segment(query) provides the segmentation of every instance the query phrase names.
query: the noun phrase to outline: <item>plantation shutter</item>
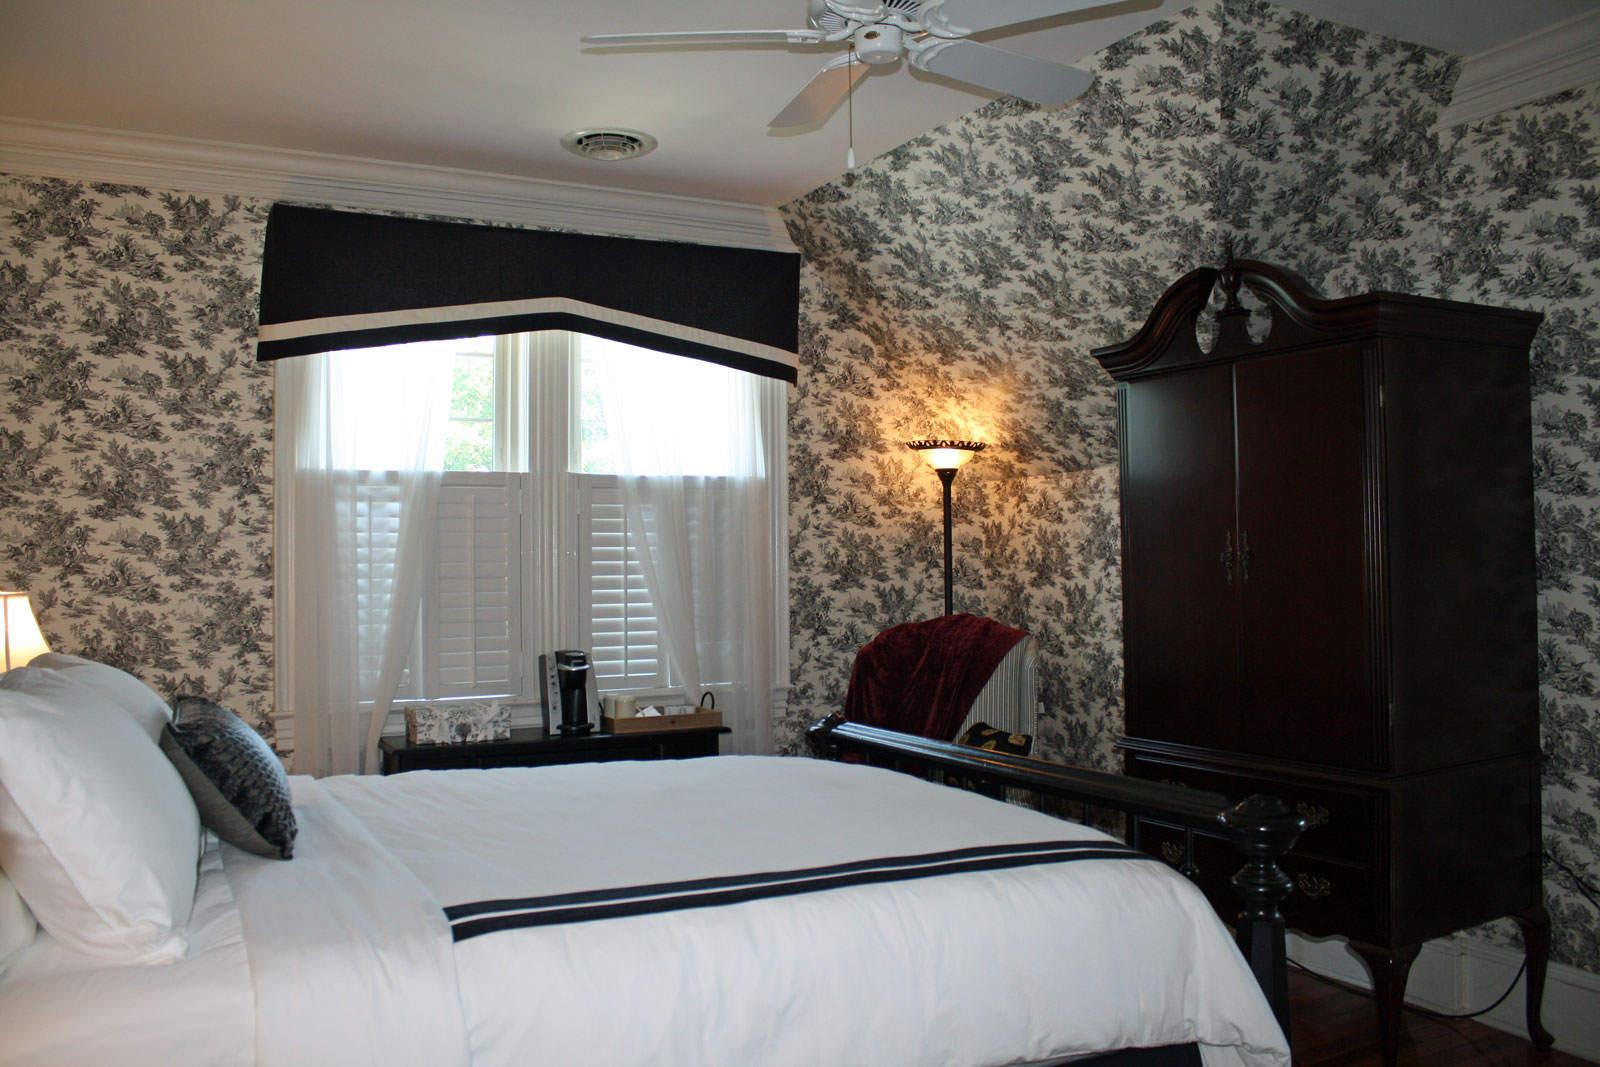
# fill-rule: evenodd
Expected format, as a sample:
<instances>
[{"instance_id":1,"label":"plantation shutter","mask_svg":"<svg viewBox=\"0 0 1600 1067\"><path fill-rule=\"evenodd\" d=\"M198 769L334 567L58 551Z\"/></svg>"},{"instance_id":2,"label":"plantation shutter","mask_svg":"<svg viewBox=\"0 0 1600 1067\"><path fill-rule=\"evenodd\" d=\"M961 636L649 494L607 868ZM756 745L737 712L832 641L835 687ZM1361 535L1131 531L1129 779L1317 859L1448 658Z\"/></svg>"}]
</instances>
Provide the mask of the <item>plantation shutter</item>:
<instances>
[{"instance_id":1,"label":"plantation shutter","mask_svg":"<svg viewBox=\"0 0 1600 1067\"><path fill-rule=\"evenodd\" d=\"M661 643L656 610L646 589L640 555L642 544L640 531L630 528L616 478L602 476L579 476L580 575L591 605L588 645L599 677L608 681L607 689L640 688L669 689L668 670Z\"/></svg>"},{"instance_id":2,"label":"plantation shutter","mask_svg":"<svg viewBox=\"0 0 1600 1067\"><path fill-rule=\"evenodd\" d=\"M355 508L340 518L348 527L341 542L354 552L358 603L357 653L363 689L374 686L381 666L385 625L393 595L399 528L400 488L397 476L392 472L361 471L359 475ZM397 696L408 696L414 673L408 669L402 677Z\"/></svg>"},{"instance_id":3,"label":"plantation shutter","mask_svg":"<svg viewBox=\"0 0 1600 1067\"><path fill-rule=\"evenodd\" d=\"M435 580L423 599L428 696L483 696L522 692L522 666L521 477L514 473L447 473L438 504L437 566Z\"/></svg>"}]
</instances>

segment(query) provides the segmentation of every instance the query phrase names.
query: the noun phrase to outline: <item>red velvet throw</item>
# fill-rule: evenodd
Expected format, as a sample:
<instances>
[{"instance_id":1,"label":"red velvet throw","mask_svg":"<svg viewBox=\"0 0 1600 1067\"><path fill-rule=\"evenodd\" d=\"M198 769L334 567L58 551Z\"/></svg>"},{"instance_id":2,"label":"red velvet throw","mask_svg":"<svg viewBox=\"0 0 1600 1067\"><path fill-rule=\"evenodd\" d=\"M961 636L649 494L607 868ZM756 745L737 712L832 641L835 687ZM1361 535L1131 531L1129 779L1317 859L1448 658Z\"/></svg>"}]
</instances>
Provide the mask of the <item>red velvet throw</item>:
<instances>
[{"instance_id":1,"label":"red velvet throw","mask_svg":"<svg viewBox=\"0 0 1600 1067\"><path fill-rule=\"evenodd\" d=\"M1012 628L988 618L962 613L890 627L858 651L845 697L844 714L851 721L945 741L952 740L981 690L1009 649L1028 636L1026 631Z\"/></svg>"}]
</instances>

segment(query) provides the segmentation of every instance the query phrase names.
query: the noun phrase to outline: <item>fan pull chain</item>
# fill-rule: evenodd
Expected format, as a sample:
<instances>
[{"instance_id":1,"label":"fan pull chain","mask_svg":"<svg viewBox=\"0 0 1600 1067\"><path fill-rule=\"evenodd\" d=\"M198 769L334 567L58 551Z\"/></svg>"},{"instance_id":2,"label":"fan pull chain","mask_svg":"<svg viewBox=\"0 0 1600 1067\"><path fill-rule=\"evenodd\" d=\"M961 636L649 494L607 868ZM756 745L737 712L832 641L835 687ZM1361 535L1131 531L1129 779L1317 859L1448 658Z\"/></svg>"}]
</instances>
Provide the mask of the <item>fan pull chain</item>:
<instances>
[{"instance_id":1,"label":"fan pull chain","mask_svg":"<svg viewBox=\"0 0 1600 1067\"><path fill-rule=\"evenodd\" d=\"M849 83L847 89L847 122L848 128L847 169L852 170L856 168L856 161L853 144L853 87L855 82L854 67L856 60L856 51L852 43L849 53Z\"/></svg>"}]
</instances>

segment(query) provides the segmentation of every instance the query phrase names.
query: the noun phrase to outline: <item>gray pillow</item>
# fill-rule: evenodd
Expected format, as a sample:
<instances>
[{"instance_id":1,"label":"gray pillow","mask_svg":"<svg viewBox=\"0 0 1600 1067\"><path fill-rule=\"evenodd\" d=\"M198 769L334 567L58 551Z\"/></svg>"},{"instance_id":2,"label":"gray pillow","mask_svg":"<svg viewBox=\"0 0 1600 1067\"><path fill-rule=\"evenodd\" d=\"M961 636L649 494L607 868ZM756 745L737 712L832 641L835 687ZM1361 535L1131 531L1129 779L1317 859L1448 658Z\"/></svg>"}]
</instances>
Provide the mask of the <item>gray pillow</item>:
<instances>
[{"instance_id":1,"label":"gray pillow","mask_svg":"<svg viewBox=\"0 0 1600 1067\"><path fill-rule=\"evenodd\" d=\"M297 829L290 798L289 784L283 766L264 739L231 711L202 697L180 697L175 703L175 722L164 728L159 743L191 791L203 824L227 842L264 857L290 859Z\"/></svg>"}]
</instances>

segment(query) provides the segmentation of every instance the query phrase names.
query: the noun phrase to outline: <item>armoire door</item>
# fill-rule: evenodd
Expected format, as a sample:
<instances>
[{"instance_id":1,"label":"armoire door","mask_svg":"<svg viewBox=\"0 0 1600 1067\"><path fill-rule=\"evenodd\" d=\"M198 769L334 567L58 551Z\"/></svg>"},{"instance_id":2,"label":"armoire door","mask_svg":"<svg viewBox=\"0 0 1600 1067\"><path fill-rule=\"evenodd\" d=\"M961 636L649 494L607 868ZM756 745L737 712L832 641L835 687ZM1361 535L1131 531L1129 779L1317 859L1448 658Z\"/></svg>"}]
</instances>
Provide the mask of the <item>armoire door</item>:
<instances>
[{"instance_id":1,"label":"armoire door","mask_svg":"<svg viewBox=\"0 0 1600 1067\"><path fill-rule=\"evenodd\" d=\"M1276 758L1357 768L1376 768L1378 740L1369 667L1378 654L1369 655L1368 594L1380 580L1377 542L1381 507L1376 466L1364 471L1366 413L1363 359L1354 344L1238 361L1235 365L1240 547L1240 737L1237 750Z\"/></svg>"},{"instance_id":2,"label":"armoire door","mask_svg":"<svg viewBox=\"0 0 1600 1067\"><path fill-rule=\"evenodd\" d=\"M1125 552L1123 563L1126 731L1131 736L1229 750L1239 745L1237 672L1238 640L1237 576L1235 572L1233 383L1231 367L1224 365L1122 383L1122 512Z\"/></svg>"}]
</instances>

